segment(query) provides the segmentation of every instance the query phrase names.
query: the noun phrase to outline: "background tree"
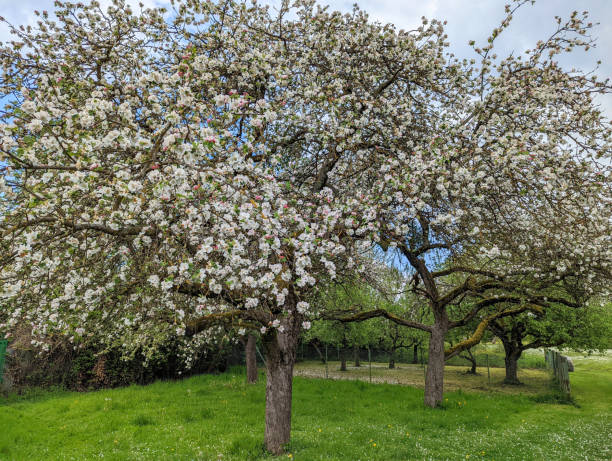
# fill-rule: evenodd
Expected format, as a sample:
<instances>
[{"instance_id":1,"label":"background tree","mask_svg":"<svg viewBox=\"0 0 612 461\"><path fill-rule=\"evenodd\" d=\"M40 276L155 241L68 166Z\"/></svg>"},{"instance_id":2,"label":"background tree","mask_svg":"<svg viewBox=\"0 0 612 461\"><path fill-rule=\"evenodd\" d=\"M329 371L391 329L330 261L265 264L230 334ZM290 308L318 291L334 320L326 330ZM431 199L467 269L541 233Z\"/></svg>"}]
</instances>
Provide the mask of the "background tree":
<instances>
[{"instance_id":1,"label":"background tree","mask_svg":"<svg viewBox=\"0 0 612 461\"><path fill-rule=\"evenodd\" d=\"M506 375L504 380L505 384L520 384L518 377L518 361L525 350L552 347L588 351L605 351L609 345L609 339L612 335L612 323L610 317L610 311L598 303L592 303L581 308L575 309L568 309L561 306L554 305L546 309L539 314L528 313L502 319L493 320L489 325L490 331L502 341L505 354L505 365Z\"/></svg>"},{"instance_id":2,"label":"background tree","mask_svg":"<svg viewBox=\"0 0 612 461\"><path fill-rule=\"evenodd\" d=\"M435 406L442 400L444 359L478 342L491 320L550 305L537 291L553 286L558 280L571 276L581 279L582 290L590 295L609 288L611 260L610 160L610 126L593 100L593 94L610 92L609 82L594 80L588 72L565 72L556 61L558 55L578 48L587 49L593 44L588 35L591 25L576 12L565 22L559 18L557 31L526 52L498 59L493 50L496 38L509 26L514 8L525 2L518 2L507 8L507 17L495 28L484 47L474 47L480 61L478 65L439 58L431 64L435 76L447 75L434 89L413 90L409 85L390 85L385 97L397 102L400 95L416 103L404 108L399 104L389 111L389 125L397 130L377 139L378 153L396 152L393 161L383 155L368 157L385 175L371 178L371 188L377 191L388 212L380 221L382 249L394 253L413 276L411 287L428 305L434 319L431 324L411 324L430 335L425 397L426 405ZM476 318L480 321L470 338L445 351L444 344L448 330L466 325ZM474 299L474 310L463 316L454 316L452 310L468 297ZM382 312L359 313L356 319L386 314ZM557 299L571 308L580 306L571 299ZM398 75L402 75L403 67L397 64Z\"/></svg>"}]
</instances>

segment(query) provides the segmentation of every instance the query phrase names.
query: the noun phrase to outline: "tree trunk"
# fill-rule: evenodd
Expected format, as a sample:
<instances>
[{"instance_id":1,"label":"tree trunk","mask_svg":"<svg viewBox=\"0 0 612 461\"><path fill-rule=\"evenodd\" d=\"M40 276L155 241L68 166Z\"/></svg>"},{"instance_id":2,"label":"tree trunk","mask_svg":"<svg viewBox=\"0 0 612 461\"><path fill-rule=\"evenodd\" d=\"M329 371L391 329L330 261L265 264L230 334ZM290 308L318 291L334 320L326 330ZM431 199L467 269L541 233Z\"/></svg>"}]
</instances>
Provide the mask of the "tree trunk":
<instances>
[{"instance_id":1,"label":"tree trunk","mask_svg":"<svg viewBox=\"0 0 612 461\"><path fill-rule=\"evenodd\" d=\"M390 354L389 363L389 369L395 369L395 351L396 350L392 349Z\"/></svg>"},{"instance_id":2,"label":"tree trunk","mask_svg":"<svg viewBox=\"0 0 612 461\"><path fill-rule=\"evenodd\" d=\"M249 334L248 336L245 350L246 354L246 361L247 383L257 383L258 374L256 358L256 339L253 334Z\"/></svg>"},{"instance_id":3,"label":"tree trunk","mask_svg":"<svg viewBox=\"0 0 612 461\"><path fill-rule=\"evenodd\" d=\"M347 363L345 349L342 345L339 349L340 360L341 364L340 367L340 371L347 371Z\"/></svg>"},{"instance_id":4,"label":"tree trunk","mask_svg":"<svg viewBox=\"0 0 612 461\"><path fill-rule=\"evenodd\" d=\"M425 383L425 405L433 408L443 401L443 385L445 358L444 351L444 338L446 330L445 325L440 325L437 321L432 327L432 331L430 337L428 362Z\"/></svg>"},{"instance_id":5,"label":"tree trunk","mask_svg":"<svg viewBox=\"0 0 612 461\"><path fill-rule=\"evenodd\" d=\"M360 360L359 351L359 347L358 345L354 345L354 366L356 367L360 367Z\"/></svg>"},{"instance_id":6,"label":"tree trunk","mask_svg":"<svg viewBox=\"0 0 612 461\"><path fill-rule=\"evenodd\" d=\"M518 359L520 358L522 351L516 346L509 342L503 342L505 354L505 376L504 383L507 384L516 385L521 384L518 378Z\"/></svg>"},{"instance_id":7,"label":"tree trunk","mask_svg":"<svg viewBox=\"0 0 612 461\"><path fill-rule=\"evenodd\" d=\"M475 375L477 374L477 363L475 358L470 348L466 350L467 355L464 355L460 354L459 356L470 362L471 366L471 368L467 373Z\"/></svg>"},{"instance_id":8,"label":"tree trunk","mask_svg":"<svg viewBox=\"0 0 612 461\"><path fill-rule=\"evenodd\" d=\"M272 329L261 338L266 355L266 372L267 376L266 391L265 426L265 445L267 450L276 455L282 454L285 445L290 442L291 422L292 384L293 367L295 363L297 346L299 339L299 319L286 319L282 322L286 332L281 333Z\"/></svg>"},{"instance_id":9,"label":"tree trunk","mask_svg":"<svg viewBox=\"0 0 612 461\"><path fill-rule=\"evenodd\" d=\"M418 344L414 344L413 347L413 358L412 363L414 364L418 364L418 351L419 347Z\"/></svg>"},{"instance_id":10,"label":"tree trunk","mask_svg":"<svg viewBox=\"0 0 612 461\"><path fill-rule=\"evenodd\" d=\"M326 363L326 359L324 355L320 349L315 341L314 340L311 344L313 345L317 353L319 354L321 362L324 364Z\"/></svg>"}]
</instances>

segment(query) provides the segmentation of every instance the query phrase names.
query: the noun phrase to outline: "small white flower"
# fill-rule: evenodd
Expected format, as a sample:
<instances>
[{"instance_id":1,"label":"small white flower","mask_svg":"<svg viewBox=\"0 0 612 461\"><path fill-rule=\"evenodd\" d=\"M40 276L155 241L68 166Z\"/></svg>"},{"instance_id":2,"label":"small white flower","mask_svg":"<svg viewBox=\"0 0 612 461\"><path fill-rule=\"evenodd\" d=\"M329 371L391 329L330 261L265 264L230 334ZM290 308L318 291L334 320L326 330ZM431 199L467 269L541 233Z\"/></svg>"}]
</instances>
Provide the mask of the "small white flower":
<instances>
[{"instance_id":1,"label":"small white flower","mask_svg":"<svg viewBox=\"0 0 612 461\"><path fill-rule=\"evenodd\" d=\"M259 303L259 300L256 298L247 298L245 305L246 308L252 308L256 307Z\"/></svg>"},{"instance_id":2,"label":"small white flower","mask_svg":"<svg viewBox=\"0 0 612 461\"><path fill-rule=\"evenodd\" d=\"M171 281L163 281L161 284L161 286L162 290L166 291L170 290L173 286L173 282Z\"/></svg>"},{"instance_id":3,"label":"small white flower","mask_svg":"<svg viewBox=\"0 0 612 461\"><path fill-rule=\"evenodd\" d=\"M149 276L148 280L148 283L155 287L158 287L159 285L159 278L156 274Z\"/></svg>"},{"instance_id":4,"label":"small white flower","mask_svg":"<svg viewBox=\"0 0 612 461\"><path fill-rule=\"evenodd\" d=\"M308 321L304 321L303 323L302 321L302 325L303 329L308 330L311 328L311 322Z\"/></svg>"}]
</instances>

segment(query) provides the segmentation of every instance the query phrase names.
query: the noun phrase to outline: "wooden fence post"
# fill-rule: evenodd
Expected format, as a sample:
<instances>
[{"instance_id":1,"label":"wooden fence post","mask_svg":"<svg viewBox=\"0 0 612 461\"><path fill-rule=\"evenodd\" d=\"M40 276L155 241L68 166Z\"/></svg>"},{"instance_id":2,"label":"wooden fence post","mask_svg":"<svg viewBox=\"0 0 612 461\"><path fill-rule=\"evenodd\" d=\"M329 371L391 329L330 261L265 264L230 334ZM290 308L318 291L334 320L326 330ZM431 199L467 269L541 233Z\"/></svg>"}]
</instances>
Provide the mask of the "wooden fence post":
<instances>
[{"instance_id":1,"label":"wooden fence post","mask_svg":"<svg viewBox=\"0 0 612 461\"><path fill-rule=\"evenodd\" d=\"M556 351L549 350L545 350L545 361L548 368L552 370L553 376L556 378L557 384L561 391L569 395L571 390L569 375L569 369L567 357L560 354Z\"/></svg>"}]
</instances>

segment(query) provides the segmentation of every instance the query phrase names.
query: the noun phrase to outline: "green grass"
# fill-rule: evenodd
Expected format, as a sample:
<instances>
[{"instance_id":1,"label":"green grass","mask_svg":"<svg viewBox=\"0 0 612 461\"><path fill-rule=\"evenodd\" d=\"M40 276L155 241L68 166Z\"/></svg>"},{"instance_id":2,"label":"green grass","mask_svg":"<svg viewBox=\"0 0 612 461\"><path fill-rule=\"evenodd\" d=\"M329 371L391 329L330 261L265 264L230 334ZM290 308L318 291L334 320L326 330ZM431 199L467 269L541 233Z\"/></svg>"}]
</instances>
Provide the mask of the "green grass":
<instances>
[{"instance_id":1,"label":"green grass","mask_svg":"<svg viewBox=\"0 0 612 461\"><path fill-rule=\"evenodd\" d=\"M575 358L576 372L571 375L576 405L558 404L544 393L539 396L457 391L446 393L443 409L424 409L422 389L398 385L302 378L295 378L292 441L282 459L306 460L409 460L413 459L458 460L610 460L612 456L612 364L610 360L594 361ZM54 391L34 393L24 397L12 396L0 402L0 460L238 460L273 459L262 451L265 383L247 386L241 369L219 376L203 375L176 382L160 382L150 385L87 393Z\"/></svg>"}]
</instances>

